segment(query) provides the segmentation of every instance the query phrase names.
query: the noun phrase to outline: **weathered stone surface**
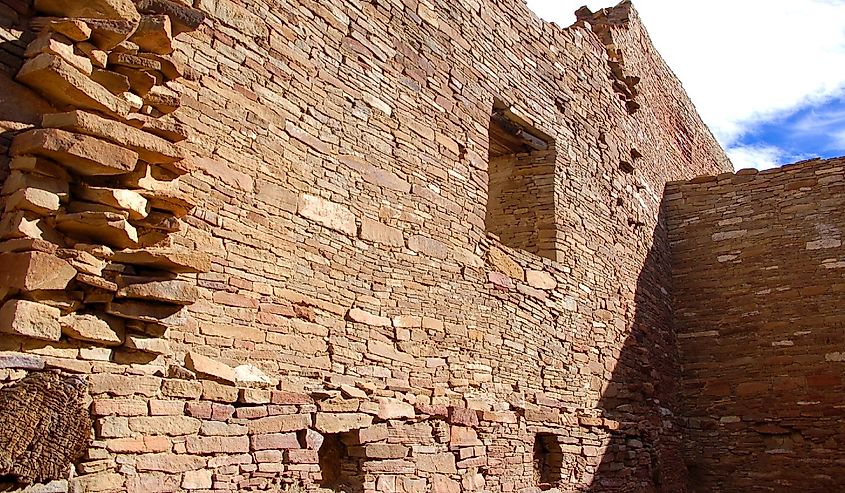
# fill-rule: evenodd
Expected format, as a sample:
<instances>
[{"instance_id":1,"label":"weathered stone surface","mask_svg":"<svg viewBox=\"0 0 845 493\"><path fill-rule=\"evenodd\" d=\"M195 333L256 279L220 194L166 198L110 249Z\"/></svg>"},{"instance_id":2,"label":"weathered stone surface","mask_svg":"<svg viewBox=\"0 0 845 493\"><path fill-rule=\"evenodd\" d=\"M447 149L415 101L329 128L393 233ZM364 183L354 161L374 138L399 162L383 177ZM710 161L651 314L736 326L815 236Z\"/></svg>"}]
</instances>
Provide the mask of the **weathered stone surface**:
<instances>
[{"instance_id":1,"label":"weathered stone surface","mask_svg":"<svg viewBox=\"0 0 845 493\"><path fill-rule=\"evenodd\" d=\"M298 214L327 228L352 236L356 235L357 229L355 221L355 217L349 209L342 205L334 203L312 195L304 194L300 196L297 207Z\"/></svg>"},{"instance_id":2,"label":"weathered stone surface","mask_svg":"<svg viewBox=\"0 0 845 493\"><path fill-rule=\"evenodd\" d=\"M122 344L124 340L125 334L124 324L119 320L114 319L110 317L99 317L95 315L87 314L71 314L61 318L60 322L63 334L69 337L84 341L95 342L107 346L118 346Z\"/></svg>"},{"instance_id":3,"label":"weathered stone surface","mask_svg":"<svg viewBox=\"0 0 845 493\"><path fill-rule=\"evenodd\" d=\"M368 218L363 218L359 237L364 240L379 243L387 246L400 247L404 246L405 242L403 234L401 230L394 228Z\"/></svg>"},{"instance_id":4,"label":"weathered stone surface","mask_svg":"<svg viewBox=\"0 0 845 493\"><path fill-rule=\"evenodd\" d=\"M90 0L82 2L63 0L35 0L34 6L37 11L50 15L61 17L87 17L107 19L120 19L132 21L138 21L141 17L131 0Z\"/></svg>"},{"instance_id":5,"label":"weathered stone surface","mask_svg":"<svg viewBox=\"0 0 845 493\"><path fill-rule=\"evenodd\" d=\"M136 468L140 471L160 471L172 474L176 474L188 471L197 470L205 467L207 460L200 456L196 456L181 454L165 453L159 454L143 454L138 456L136 463Z\"/></svg>"},{"instance_id":6,"label":"weathered stone surface","mask_svg":"<svg viewBox=\"0 0 845 493\"><path fill-rule=\"evenodd\" d=\"M548 290L554 289L558 286L556 280L548 273L544 271L532 270L528 270L525 272L526 276L526 281L528 285L534 288Z\"/></svg>"},{"instance_id":7,"label":"weathered stone surface","mask_svg":"<svg viewBox=\"0 0 845 493\"><path fill-rule=\"evenodd\" d=\"M326 433L341 433L368 427L373 423L373 417L369 415L360 413L325 413L321 412L316 414L316 418L314 426L319 432Z\"/></svg>"},{"instance_id":8,"label":"weathered stone surface","mask_svg":"<svg viewBox=\"0 0 845 493\"><path fill-rule=\"evenodd\" d=\"M194 31L201 25L205 18L205 14L201 11L170 0L139 0L136 4L138 9L142 12L148 12L161 14L165 14L170 18L173 25L173 34L177 35L180 33Z\"/></svg>"},{"instance_id":9,"label":"weathered stone surface","mask_svg":"<svg viewBox=\"0 0 845 493\"><path fill-rule=\"evenodd\" d=\"M167 15L143 15L138 28L129 40L137 44L142 50L158 54L166 55L173 52L172 39L172 31L170 19Z\"/></svg>"},{"instance_id":10,"label":"weathered stone surface","mask_svg":"<svg viewBox=\"0 0 845 493\"><path fill-rule=\"evenodd\" d=\"M525 270L506 253L502 250L493 246L488 252L487 256L490 263L495 269L512 278L518 280L524 280L525 276Z\"/></svg>"},{"instance_id":11,"label":"weathered stone surface","mask_svg":"<svg viewBox=\"0 0 845 493\"><path fill-rule=\"evenodd\" d=\"M168 355L172 354L169 342L163 339L132 334L126 336L125 346L130 349L153 354Z\"/></svg>"},{"instance_id":12,"label":"weathered stone surface","mask_svg":"<svg viewBox=\"0 0 845 493\"><path fill-rule=\"evenodd\" d=\"M394 399L386 398L378 398L378 417L384 420L406 418L414 418L416 414L414 408L411 404Z\"/></svg>"},{"instance_id":13,"label":"weathered stone surface","mask_svg":"<svg viewBox=\"0 0 845 493\"><path fill-rule=\"evenodd\" d=\"M17 156L28 154L39 156L50 159L81 175L113 175L125 173L133 170L138 160L138 153L101 140L88 136L56 129L40 129L25 132L16 136L12 143L11 154Z\"/></svg>"},{"instance_id":14,"label":"weathered stone surface","mask_svg":"<svg viewBox=\"0 0 845 493\"><path fill-rule=\"evenodd\" d=\"M85 22L77 19L63 18L65 19L57 19L48 21L42 30L57 33L63 35L75 42L80 42L88 40L91 35L91 29Z\"/></svg>"},{"instance_id":15,"label":"weathered stone surface","mask_svg":"<svg viewBox=\"0 0 845 493\"><path fill-rule=\"evenodd\" d=\"M66 261L54 255L37 251L20 253L0 253L0 263L3 267L0 271L0 286L16 290L30 291L41 290L64 290L75 276L77 271Z\"/></svg>"},{"instance_id":16,"label":"weathered stone surface","mask_svg":"<svg viewBox=\"0 0 845 493\"><path fill-rule=\"evenodd\" d=\"M42 123L44 127L60 129L93 136L133 150L138 153L141 160L150 163L160 163L164 164L173 163L183 158L183 152L179 148L162 138L144 131L116 121L106 119L93 114L80 111L44 115Z\"/></svg>"},{"instance_id":17,"label":"weathered stone surface","mask_svg":"<svg viewBox=\"0 0 845 493\"><path fill-rule=\"evenodd\" d=\"M90 59L78 55L74 53L74 44L70 39L61 34L45 30L33 42L29 44L25 53L25 57L30 58L34 58L40 54L56 55L88 77L92 74L93 66Z\"/></svg>"},{"instance_id":18,"label":"weathered stone surface","mask_svg":"<svg viewBox=\"0 0 845 493\"><path fill-rule=\"evenodd\" d=\"M194 273L207 272L211 267L211 260L209 255L201 252L191 252L160 248L151 248L143 250L125 251L116 252L111 256L112 261L134 265L160 269L172 272L183 273Z\"/></svg>"},{"instance_id":19,"label":"weathered stone surface","mask_svg":"<svg viewBox=\"0 0 845 493\"><path fill-rule=\"evenodd\" d=\"M117 298L129 298L154 300L185 305L194 303L198 297L198 290L193 284L187 281L177 280L150 281L148 282L134 282L121 287L117 293Z\"/></svg>"},{"instance_id":20,"label":"weathered stone surface","mask_svg":"<svg viewBox=\"0 0 845 493\"><path fill-rule=\"evenodd\" d=\"M189 471L185 473L182 480L181 487L186 490L206 490L211 488L213 484L212 479L212 470L202 469L204 470Z\"/></svg>"},{"instance_id":21,"label":"weathered stone surface","mask_svg":"<svg viewBox=\"0 0 845 493\"><path fill-rule=\"evenodd\" d=\"M199 374L208 376L222 380L231 383L235 383L238 378L233 368L225 364L208 357L192 352L188 352L185 357L185 366L189 369Z\"/></svg>"},{"instance_id":22,"label":"weathered stone surface","mask_svg":"<svg viewBox=\"0 0 845 493\"><path fill-rule=\"evenodd\" d=\"M25 300L9 300L4 303L0 309L0 332L51 341L58 341L61 337L61 327L59 323L60 309Z\"/></svg>"},{"instance_id":23,"label":"weathered stone surface","mask_svg":"<svg viewBox=\"0 0 845 493\"><path fill-rule=\"evenodd\" d=\"M128 222L126 217L110 212L81 212L69 214L61 214L56 217L56 229L76 238L120 248L132 248L138 246L138 234L136 229Z\"/></svg>"},{"instance_id":24,"label":"weathered stone surface","mask_svg":"<svg viewBox=\"0 0 845 493\"><path fill-rule=\"evenodd\" d=\"M139 417L129 417L129 427L132 431L145 434L162 434L172 436L189 435L198 434L201 424L200 420L192 417L184 416L139 416Z\"/></svg>"},{"instance_id":25,"label":"weathered stone surface","mask_svg":"<svg viewBox=\"0 0 845 493\"><path fill-rule=\"evenodd\" d=\"M446 452L447 453L431 454L421 454L416 457L417 468L421 471L427 472L447 474L453 474L457 473L456 463L454 454Z\"/></svg>"},{"instance_id":26,"label":"weathered stone surface","mask_svg":"<svg viewBox=\"0 0 845 493\"><path fill-rule=\"evenodd\" d=\"M17 352L2 351L0 354L0 369L18 369L34 371L41 370L45 367L45 360L40 356Z\"/></svg>"},{"instance_id":27,"label":"weathered stone surface","mask_svg":"<svg viewBox=\"0 0 845 493\"><path fill-rule=\"evenodd\" d=\"M106 313L122 318L177 327L187 323L188 316L184 308L179 305L167 305L128 300L109 302L106 308Z\"/></svg>"},{"instance_id":28,"label":"weathered stone surface","mask_svg":"<svg viewBox=\"0 0 845 493\"><path fill-rule=\"evenodd\" d=\"M239 387L262 388L270 388L275 386L277 381L267 375L260 369L250 364L245 365L240 365L234 368L236 379L236 383Z\"/></svg>"},{"instance_id":29,"label":"weathered stone surface","mask_svg":"<svg viewBox=\"0 0 845 493\"><path fill-rule=\"evenodd\" d=\"M150 206L146 198L134 191L129 190L87 186L79 186L74 189L74 195L79 199L105 205L128 212L130 219L142 219L148 217L150 210Z\"/></svg>"},{"instance_id":30,"label":"weathered stone surface","mask_svg":"<svg viewBox=\"0 0 845 493\"><path fill-rule=\"evenodd\" d=\"M41 54L25 63L17 75L17 80L36 90L50 100L57 103L99 112L120 118L128 115L132 108L128 102L114 95L105 88L87 77L61 58L50 54Z\"/></svg>"},{"instance_id":31,"label":"weathered stone surface","mask_svg":"<svg viewBox=\"0 0 845 493\"><path fill-rule=\"evenodd\" d=\"M5 208L6 212L10 212L18 210L29 211L39 215L45 216L59 210L60 204L60 197L52 192L35 188L23 188L5 198Z\"/></svg>"}]
</instances>

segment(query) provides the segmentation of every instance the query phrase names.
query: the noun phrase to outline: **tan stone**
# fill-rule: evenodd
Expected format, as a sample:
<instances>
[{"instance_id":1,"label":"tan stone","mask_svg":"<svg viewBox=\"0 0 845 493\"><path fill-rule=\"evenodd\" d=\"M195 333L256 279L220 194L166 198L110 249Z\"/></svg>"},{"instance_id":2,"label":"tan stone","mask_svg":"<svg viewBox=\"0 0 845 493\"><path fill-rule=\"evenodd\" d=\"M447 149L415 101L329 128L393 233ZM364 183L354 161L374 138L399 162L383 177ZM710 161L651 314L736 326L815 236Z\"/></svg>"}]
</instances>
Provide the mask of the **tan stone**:
<instances>
[{"instance_id":1,"label":"tan stone","mask_svg":"<svg viewBox=\"0 0 845 493\"><path fill-rule=\"evenodd\" d=\"M211 265L211 258L207 253L182 251L164 248L152 248L143 250L128 250L117 252L111 257L111 261L159 269L179 273L198 273L210 271Z\"/></svg>"},{"instance_id":2,"label":"tan stone","mask_svg":"<svg viewBox=\"0 0 845 493\"><path fill-rule=\"evenodd\" d=\"M188 319L187 311L181 305L167 305L128 300L114 301L107 304L105 312L122 318L163 325L173 327L180 327L187 323Z\"/></svg>"},{"instance_id":3,"label":"tan stone","mask_svg":"<svg viewBox=\"0 0 845 493\"><path fill-rule=\"evenodd\" d=\"M147 299L186 305L194 303L198 297L198 290L193 284L187 281L177 280L163 280L161 281L154 281L133 283L124 286L119 289L116 295L119 298Z\"/></svg>"},{"instance_id":4,"label":"tan stone","mask_svg":"<svg viewBox=\"0 0 845 493\"><path fill-rule=\"evenodd\" d=\"M153 53L164 55L172 53L173 49L172 43L173 39L171 23L169 17L165 15L143 15L137 30L129 39L132 42L136 43L142 50Z\"/></svg>"},{"instance_id":5,"label":"tan stone","mask_svg":"<svg viewBox=\"0 0 845 493\"><path fill-rule=\"evenodd\" d=\"M414 418L416 414L413 405L396 399L386 398L382 397L377 399L378 405L378 417L383 420L409 418Z\"/></svg>"},{"instance_id":6,"label":"tan stone","mask_svg":"<svg viewBox=\"0 0 845 493\"><path fill-rule=\"evenodd\" d=\"M415 455L418 471L427 472L447 474L453 474L457 473L455 456L453 453L445 452L446 453L432 454L423 454Z\"/></svg>"},{"instance_id":7,"label":"tan stone","mask_svg":"<svg viewBox=\"0 0 845 493\"><path fill-rule=\"evenodd\" d=\"M194 352L188 352L185 357L185 366L190 369L200 374L214 377L229 383L235 383L237 379L234 369L227 365L213 359Z\"/></svg>"},{"instance_id":8,"label":"tan stone","mask_svg":"<svg viewBox=\"0 0 845 493\"><path fill-rule=\"evenodd\" d=\"M120 95L130 90L130 86L128 78L121 74L111 71L98 68L94 68L91 76L92 80L105 87L110 92L115 95Z\"/></svg>"},{"instance_id":9,"label":"tan stone","mask_svg":"<svg viewBox=\"0 0 845 493\"><path fill-rule=\"evenodd\" d=\"M57 178L47 175L41 175L36 173L24 172L14 169L4 183L0 194L5 195L12 194L26 188L33 188L43 190L49 192L58 196L62 202L66 201L69 197L69 185L70 177L65 173L64 177L60 174ZM46 162L46 160L36 158L24 157L17 157L15 164L16 166L20 165L20 160L29 160Z\"/></svg>"},{"instance_id":10,"label":"tan stone","mask_svg":"<svg viewBox=\"0 0 845 493\"><path fill-rule=\"evenodd\" d=\"M488 252L488 259L491 265L497 270L514 279L520 280L524 280L525 276L524 270L521 266L502 250L495 247L491 247Z\"/></svg>"},{"instance_id":11,"label":"tan stone","mask_svg":"<svg viewBox=\"0 0 845 493\"><path fill-rule=\"evenodd\" d=\"M173 35L175 36L183 32L188 32L196 30L202 23L205 18L205 14L201 11L179 3L168 0L139 0L135 3L141 12L150 12L167 15L170 18L173 25Z\"/></svg>"},{"instance_id":12,"label":"tan stone","mask_svg":"<svg viewBox=\"0 0 845 493\"><path fill-rule=\"evenodd\" d=\"M45 232L44 226L45 224L40 217L33 213L28 211L15 211L15 212L3 214L0 220L0 239L19 238L46 239L50 236Z\"/></svg>"},{"instance_id":13,"label":"tan stone","mask_svg":"<svg viewBox=\"0 0 845 493\"><path fill-rule=\"evenodd\" d=\"M122 344L124 340L125 332L124 325L122 321L109 317L100 317L89 314L77 314L73 313L63 317L60 320L63 334L69 337L80 340L94 342L107 346L118 346Z\"/></svg>"},{"instance_id":14,"label":"tan stone","mask_svg":"<svg viewBox=\"0 0 845 493\"><path fill-rule=\"evenodd\" d=\"M551 290L557 288L557 283L553 276L547 272L535 270L528 270L525 272L526 276L526 281L530 287L538 289Z\"/></svg>"},{"instance_id":15,"label":"tan stone","mask_svg":"<svg viewBox=\"0 0 845 493\"><path fill-rule=\"evenodd\" d=\"M186 490L210 489L212 486L212 470L208 469L204 469L200 470L185 472L181 483L181 487Z\"/></svg>"},{"instance_id":16,"label":"tan stone","mask_svg":"<svg viewBox=\"0 0 845 493\"><path fill-rule=\"evenodd\" d=\"M69 188L68 183L71 178L66 169L52 161L46 159L33 156L19 156L12 159L9 164L10 169L18 171L22 174L26 174L28 180L35 176L43 176L56 179L57 182L63 183L62 189L66 192ZM51 190L61 196L56 190Z\"/></svg>"},{"instance_id":17,"label":"tan stone","mask_svg":"<svg viewBox=\"0 0 845 493\"><path fill-rule=\"evenodd\" d=\"M129 190L87 186L79 186L74 189L74 195L79 199L110 206L128 212L131 219L142 219L147 217L150 211L150 206L146 198L134 191Z\"/></svg>"},{"instance_id":18,"label":"tan stone","mask_svg":"<svg viewBox=\"0 0 845 493\"><path fill-rule=\"evenodd\" d=\"M149 435L150 434L162 434L171 436L194 435L199 432L201 424L200 420L192 417L184 416L140 416L129 418L129 427L131 431Z\"/></svg>"},{"instance_id":19,"label":"tan stone","mask_svg":"<svg viewBox=\"0 0 845 493\"><path fill-rule=\"evenodd\" d=\"M51 341L59 341L61 337L61 327L59 323L60 309L25 300L8 300L0 309L0 332Z\"/></svg>"},{"instance_id":20,"label":"tan stone","mask_svg":"<svg viewBox=\"0 0 845 493\"><path fill-rule=\"evenodd\" d=\"M109 141L123 147L131 149L138 153L140 159L148 163L173 163L184 158L182 150L171 143L160 137L117 121L109 120L90 113L79 111L44 115L42 125L48 128L56 128L88 135Z\"/></svg>"},{"instance_id":21,"label":"tan stone","mask_svg":"<svg viewBox=\"0 0 845 493\"><path fill-rule=\"evenodd\" d=\"M398 247L404 246L405 242L403 234L401 230L386 225L368 218L363 218L360 233L359 235L361 239L378 243L389 246Z\"/></svg>"},{"instance_id":22,"label":"tan stone","mask_svg":"<svg viewBox=\"0 0 845 493\"><path fill-rule=\"evenodd\" d=\"M64 35L45 30L31 43L28 46L24 56L27 58L33 58L43 53L58 56L88 77L92 74L93 66L90 59L75 54L73 42Z\"/></svg>"},{"instance_id":23,"label":"tan stone","mask_svg":"<svg viewBox=\"0 0 845 493\"><path fill-rule=\"evenodd\" d=\"M49 20L43 29L49 31L61 34L75 42L82 42L89 39L92 32L90 28L85 22L78 19L65 18L63 19L57 19Z\"/></svg>"},{"instance_id":24,"label":"tan stone","mask_svg":"<svg viewBox=\"0 0 845 493\"><path fill-rule=\"evenodd\" d=\"M472 428L461 426L452 426L450 432L450 446L455 447L479 446L484 444L478 439L476 430Z\"/></svg>"},{"instance_id":25,"label":"tan stone","mask_svg":"<svg viewBox=\"0 0 845 493\"><path fill-rule=\"evenodd\" d=\"M382 459L398 459L405 458L408 454L409 450L407 446L399 444L386 444L378 443L376 444L369 444L365 446L365 454L367 458Z\"/></svg>"},{"instance_id":26,"label":"tan stone","mask_svg":"<svg viewBox=\"0 0 845 493\"><path fill-rule=\"evenodd\" d=\"M138 153L105 141L88 136L56 129L39 129L22 133L14 138L10 152L14 156L29 154L48 158L68 168L74 172L83 175L113 175L125 173L134 169L138 159Z\"/></svg>"},{"instance_id":27,"label":"tan stone","mask_svg":"<svg viewBox=\"0 0 845 493\"><path fill-rule=\"evenodd\" d=\"M349 209L342 205L334 203L312 195L304 194L299 197L297 208L297 213L301 216L328 228L350 236L355 236L357 232L357 227L355 221L355 217Z\"/></svg>"},{"instance_id":28,"label":"tan stone","mask_svg":"<svg viewBox=\"0 0 845 493\"><path fill-rule=\"evenodd\" d=\"M449 253L449 249L447 245L437 240L420 235L411 235L407 241L408 248L424 255L439 259L445 259Z\"/></svg>"},{"instance_id":29,"label":"tan stone","mask_svg":"<svg viewBox=\"0 0 845 493\"><path fill-rule=\"evenodd\" d=\"M41 54L26 62L17 75L17 80L34 89L50 100L57 103L100 112L119 118L126 117L132 108L128 102L114 95L104 87L90 79L84 74L61 58L50 54Z\"/></svg>"},{"instance_id":30,"label":"tan stone","mask_svg":"<svg viewBox=\"0 0 845 493\"><path fill-rule=\"evenodd\" d=\"M294 414L292 415L287 415L271 416L249 421L248 424L249 434L284 433L303 430L311 426L311 418L309 414Z\"/></svg>"},{"instance_id":31,"label":"tan stone","mask_svg":"<svg viewBox=\"0 0 845 493\"><path fill-rule=\"evenodd\" d=\"M324 433L342 433L368 427L372 425L373 419L371 415L360 413L331 413L317 412L314 427L318 431Z\"/></svg>"},{"instance_id":32,"label":"tan stone","mask_svg":"<svg viewBox=\"0 0 845 493\"><path fill-rule=\"evenodd\" d=\"M250 451L250 442L249 437L245 436L229 437L214 436L210 437L188 437L186 444L188 453L206 454L225 453L229 454L236 453L245 453Z\"/></svg>"},{"instance_id":33,"label":"tan stone","mask_svg":"<svg viewBox=\"0 0 845 493\"><path fill-rule=\"evenodd\" d=\"M164 339L149 337L133 334L129 334L126 338L125 346L130 349L153 354L168 355L173 354L168 341Z\"/></svg>"},{"instance_id":34,"label":"tan stone","mask_svg":"<svg viewBox=\"0 0 845 493\"><path fill-rule=\"evenodd\" d=\"M147 454L139 455L136 460L136 468L140 471L160 471L172 474L176 474L188 471L200 469L206 466L206 458L184 454L164 453L158 454Z\"/></svg>"},{"instance_id":35,"label":"tan stone","mask_svg":"<svg viewBox=\"0 0 845 493\"><path fill-rule=\"evenodd\" d=\"M0 278L0 286L17 290L27 291L44 290L64 290L75 276L77 272L67 261L47 253L35 251L20 253L6 253L0 254Z\"/></svg>"},{"instance_id":36,"label":"tan stone","mask_svg":"<svg viewBox=\"0 0 845 493\"><path fill-rule=\"evenodd\" d=\"M236 384L240 387L249 387L242 390L269 388L275 387L279 380L270 377L254 365L248 364L246 365L240 365L234 368L236 379ZM258 395L254 393L250 395Z\"/></svg>"},{"instance_id":37,"label":"tan stone","mask_svg":"<svg viewBox=\"0 0 845 493\"><path fill-rule=\"evenodd\" d=\"M35 0L34 6L37 11L50 15L61 17L87 17L107 19L121 19L137 22L141 17L131 0L90 0L80 1L58 0Z\"/></svg>"},{"instance_id":38,"label":"tan stone","mask_svg":"<svg viewBox=\"0 0 845 493\"><path fill-rule=\"evenodd\" d=\"M358 308L353 308L347 313L347 318L352 321L374 326L388 327L391 326L391 322L390 318L375 315Z\"/></svg>"},{"instance_id":39,"label":"tan stone","mask_svg":"<svg viewBox=\"0 0 845 493\"><path fill-rule=\"evenodd\" d=\"M60 206L60 197L54 193L44 190L33 188L23 188L12 194L5 199L5 212L11 212L17 210L29 211L41 215L48 215L53 212L58 211Z\"/></svg>"},{"instance_id":40,"label":"tan stone","mask_svg":"<svg viewBox=\"0 0 845 493\"><path fill-rule=\"evenodd\" d=\"M127 218L110 212L80 212L82 213L61 214L56 217L56 229L76 238L88 240L88 242L102 243L110 247L125 248L138 247L138 237L137 230L128 222Z\"/></svg>"}]
</instances>

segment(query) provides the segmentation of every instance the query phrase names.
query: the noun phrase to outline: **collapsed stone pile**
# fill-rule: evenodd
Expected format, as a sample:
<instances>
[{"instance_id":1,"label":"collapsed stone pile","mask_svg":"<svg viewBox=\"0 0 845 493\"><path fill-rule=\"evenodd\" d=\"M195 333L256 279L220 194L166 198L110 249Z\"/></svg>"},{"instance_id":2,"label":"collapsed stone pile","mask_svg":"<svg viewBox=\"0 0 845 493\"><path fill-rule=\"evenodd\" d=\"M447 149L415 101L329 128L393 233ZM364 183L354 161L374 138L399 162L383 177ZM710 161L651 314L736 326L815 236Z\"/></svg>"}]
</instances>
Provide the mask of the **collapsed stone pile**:
<instances>
[{"instance_id":1,"label":"collapsed stone pile","mask_svg":"<svg viewBox=\"0 0 845 493\"><path fill-rule=\"evenodd\" d=\"M196 28L204 17L198 11L167 1L143 1L136 5L128 0L71 1L37 0L34 8L45 17L34 17L30 25L40 33L25 51L26 60L16 79L40 93L58 109L43 116L41 127L18 134L11 143L11 172L2 190L5 207L0 224L3 271L4 302L0 310L1 330L23 337L52 342L65 338L157 354L169 353L167 341L161 338L169 326L185 323L185 306L197 300L197 289L178 275L207 271L211 261L206 255L176 251L167 237L181 227L178 219L192 210L192 201L178 190L178 177L186 172L181 149L175 143L185 138L180 128L165 116L179 108L179 96L172 86L183 70L171 59L173 35Z\"/></svg>"}]
</instances>

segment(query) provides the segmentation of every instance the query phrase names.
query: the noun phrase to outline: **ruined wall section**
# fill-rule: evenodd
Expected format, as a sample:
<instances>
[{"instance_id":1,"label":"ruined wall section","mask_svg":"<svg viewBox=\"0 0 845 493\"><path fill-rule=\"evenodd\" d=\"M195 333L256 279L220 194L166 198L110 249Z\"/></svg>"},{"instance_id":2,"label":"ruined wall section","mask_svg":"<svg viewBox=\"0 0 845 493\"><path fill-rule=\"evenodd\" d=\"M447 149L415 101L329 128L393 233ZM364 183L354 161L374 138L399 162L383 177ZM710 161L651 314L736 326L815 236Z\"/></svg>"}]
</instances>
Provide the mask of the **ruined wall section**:
<instances>
[{"instance_id":1,"label":"ruined wall section","mask_svg":"<svg viewBox=\"0 0 845 493\"><path fill-rule=\"evenodd\" d=\"M540 22L521 2L346 2L341 5L294 1L247 2L198 0L193 5L210 16L197 31L174 40L175 59L186 64L175 120L190 132L182 146L192 170L177 185L199 204L173 236L178 247L212 254L211 272L196 274L199 300L189 308L190 318L166 331L168 354L152 357L84 351L66 340L42 352L67 366L88 367L95 428L93 449L77 468L76 489L141 491L155 483L164 491L193 488L248 491L300 482L310 491L326 480L322 443L342 443L348 453L341 470L360 469L360 476L341 478L357 491L536 491L536 434L555 449L553 464L562 491L677 490L682 474L669 459L679 437L668 407L671 387L636 384L672 371L673 358L652 348L667 348L672 341L659 293L668 274L657 211L664 181L725 170L724 153L702 127L673 76L638 66L636 54L625 60L625 70L654 78L643 95L680 102L666 107L673 118L687 123L704 154L689 156L661 145L669 128L619 97L605 41L583 26L564 29ZM485 236L488 128L494 98L510 103L513 111L555 140L555 261L512 250ZM624 5L612 35L629 37L647 60L656 57L634 12ZM252 363L270 378L245 385L233 369Z\"/></svg>"},{"instance_id":2,"label":"ruined wall section","mask_svg":"<svg viewBox=\"0 0 845 493\"><path fill-rule=\"evenodd\" d=\"M735 492L755 490L763 483L779 490L835 491L843 488L841 473L845 436L841 421L843 401L843 325L842 302L844 261L841 235L845 224L843 201L845 159L815 160L759 173L750 170L668 185L666 200L672 246L675 310L674 320L683 366L683 414L688 421L686 455L693 491Z\"/></svg>"}]
</instances>

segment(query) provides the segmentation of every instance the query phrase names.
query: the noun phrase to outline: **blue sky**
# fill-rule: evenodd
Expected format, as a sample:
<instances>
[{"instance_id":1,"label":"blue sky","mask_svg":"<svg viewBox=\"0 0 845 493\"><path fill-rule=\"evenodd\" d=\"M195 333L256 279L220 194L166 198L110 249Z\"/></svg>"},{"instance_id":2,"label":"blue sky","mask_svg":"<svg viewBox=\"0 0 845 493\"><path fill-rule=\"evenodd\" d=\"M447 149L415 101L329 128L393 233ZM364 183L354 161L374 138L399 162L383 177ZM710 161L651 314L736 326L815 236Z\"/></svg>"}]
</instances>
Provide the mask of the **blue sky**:
<instances>
[{"instance_id":1,"label":"blue sky","mask_svg":"<svg viewBox=\"0 0 845 493\"><path fill-rule=\"evenodd\" d=\"M831 157L845 155L845 0L709 0L705 2L686 0L633 0L655 45L683 83L705 121L728 153L737 169L751 167L763 169L814 157ZM585 3L594 10L614 4L619 0L527 0L528 6L544 19L566 26L574 21L573 11Z\"/></svg>"}]
</instances>

